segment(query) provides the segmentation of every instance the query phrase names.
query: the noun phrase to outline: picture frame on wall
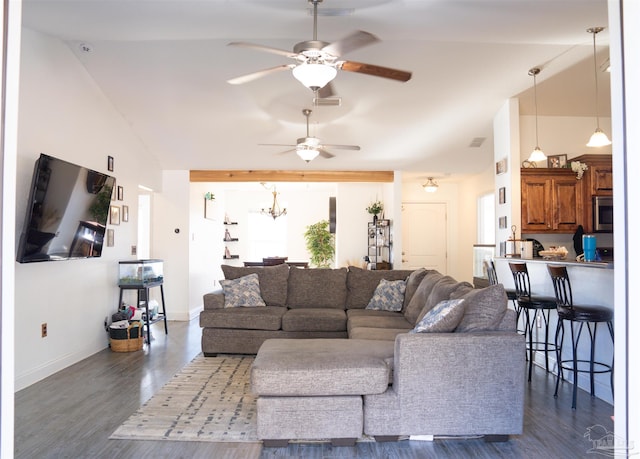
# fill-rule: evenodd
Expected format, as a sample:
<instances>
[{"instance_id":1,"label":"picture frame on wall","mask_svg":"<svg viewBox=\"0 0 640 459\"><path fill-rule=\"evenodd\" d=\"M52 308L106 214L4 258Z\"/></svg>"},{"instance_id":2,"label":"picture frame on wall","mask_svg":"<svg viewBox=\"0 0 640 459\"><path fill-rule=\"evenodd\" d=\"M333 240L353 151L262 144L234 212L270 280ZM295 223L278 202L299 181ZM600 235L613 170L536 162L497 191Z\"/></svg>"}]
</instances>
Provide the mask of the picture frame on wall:
<instances>
[{"instance_id":1,"label":"picture frame on wall","mask_svg":"<svg viewBox=\"0 0 640 459\"><path fill-rule=\"evenodd\" d=\"M115 225L119 225L120 223L120 207L118 206L110 206L109 221L110 224Z\"/></svg>"},{"instance_id":2,"label":"picture frame on wall","mask_svg":"<svg viewBox=\"0 0 640 459\"><path fill-rule=\"evenodd\" d=\"M114 245L114 230L112 229L107 229L107 239L106 243L107 247L113 247Z\"/></svg>"},{"instance_id":3,"label":"picture frame on wall","mask_svg":"<svg viewBox=\"0 0 640 459\"><path fill-rule=\"evenodd\" d=\"M108 156L108 171L113 172L114 170L114 157L112 156Z\"/></svg>"},{"instance_id":4,"label":"picture frame on wall","mask_svg":"<svg viewBox=\"0 0 640 459\"><path fill-rule=\"evenodd\" d=\"M501 216L503 217L499 217L499 228L502 229L506 229L507 227L507 217L505 216Z\"/></svg>"},{"instance_id":5,"label":"picture frame on wall","mask_svg":"<svg viewBox=\"0 0 640 459\"><path fill-rule=\"evenodd\" d=\"M504 158L497 162L496 163L496 175L500 175L506 172L507 170L507 160L508 159Z\"/></svg>"},{"instance_id":6,"label":"picture frame on wall","mask_svg":"<svg viewBox=\"0 0 640 459\"><path fill-rule=\"evenodd\" d=\"M562 154L560 155L549 155L547 158L547 167L550 168L566 168L567 166L567 156L566 154Z\"/></svg>"},{"instance_id":7,"label":"picture frame on wall","mask_svg":"<svg viewBox=\"0 0 640 459\"><path fill-rule=\"evenodd\" d=\"M118 201L122 201L124 199L123 195L124 193L123 188L122 186L118 186L117 189L117 199Z\"/></svg>"},{"instance_id":8,"label":"picture frame on wall","mask_svg":"<svg viewBox=\"0 0 640 459\"><path fill-rule=\"evenodd\" d=\"M506 187L500 187L499 190L499 204L505 204L506 202Z\"/></svg>"},{"instance_id":9,"label":"picture frame on wall","mask_svg":"<svg viewBox=\"0 0 640 459\"><path fill-rule=\"evenodd\" d=\"M122 221L124 222L128 222L129 220L129 210L128 205L123 205L122 208Z\"/></svg>"}]
</instances>

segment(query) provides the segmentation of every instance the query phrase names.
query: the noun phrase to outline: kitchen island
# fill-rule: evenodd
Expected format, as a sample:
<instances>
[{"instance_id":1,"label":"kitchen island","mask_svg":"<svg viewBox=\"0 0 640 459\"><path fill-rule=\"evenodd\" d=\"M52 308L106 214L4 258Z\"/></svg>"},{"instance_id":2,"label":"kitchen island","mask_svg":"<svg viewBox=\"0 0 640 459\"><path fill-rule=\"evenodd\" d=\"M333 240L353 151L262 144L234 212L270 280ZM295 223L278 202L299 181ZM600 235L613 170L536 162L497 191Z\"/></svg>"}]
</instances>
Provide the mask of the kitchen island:
<instances>
[{"instance_id":1,"label":"kitchen island","mask_svg":"<svg viewBox=\"0 0 640 459\"><path fill-rule=\"evenodd\" d=\"M552 260L540 258L528 259L496 257L495 262L498 279L507 289L514 289L513 279L508 263L526 263L531 283L531 293L537 295L554 296L553 285L547 268L549 264L566 266L571 282L574 304L585 305L600 305L614 310L614 263L609 261L597 262L580 262L573 260ZM596 343L596 361L611 362L613 354L613 345L605 325L599 325ZM608 402L613 403L610 385L610 379L608 374L596 375L596 396ZM588 344L588 330L584 327L578 351L578 359L588 359L590 351ZM579 378L579 388L589 391L589 379L588 374L580 373ZM550 339L554 338L557 321L557 315L554 310L551 315L550 332ZM544 353L537 352L535 363L544 368ZM556 357L550 354L550 368L556 369ZM544 338L544 328L536 328L535 332L540 334L540 338ZM569 352L569 343L565 339L564 352ZM571 379L571 373L566 373L565 378ZM571 384L566 380L563 384ZM569 399L569 408L571 403Z\"/></svg>"}]
</instances>

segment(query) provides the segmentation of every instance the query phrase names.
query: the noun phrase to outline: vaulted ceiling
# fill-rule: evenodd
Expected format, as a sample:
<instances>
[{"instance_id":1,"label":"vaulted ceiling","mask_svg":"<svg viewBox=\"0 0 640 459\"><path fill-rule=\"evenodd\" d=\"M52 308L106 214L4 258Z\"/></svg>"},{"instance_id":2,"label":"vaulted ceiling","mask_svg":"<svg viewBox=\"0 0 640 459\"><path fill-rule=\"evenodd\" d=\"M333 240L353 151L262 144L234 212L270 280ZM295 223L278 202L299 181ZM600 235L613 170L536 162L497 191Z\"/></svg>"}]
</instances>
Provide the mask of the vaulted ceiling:
<instances>
[{"instance_id":1,"label":"vaulted ceiling","mask_svg":"<svg viewBox=\"0 0 640 459\"><path fill-rule=\"evenodd\" d=\"M66 42L94 80L165 169L221 169L400 170L423 174L476 173L487 169L493 162L492 124L494 115L508 97L521 97L521 112L532 114L532 79L526 72L535 65L543 69L538 78L538 102L540 115L594 116L592 38L586 28L607 25L607 0L325 0L319 4L318 40L333 42L359 29L375 34L382 41L344 55L346 59L412 71L412 79L406 83L340 70L333 83L342 105L313 107L313 94L285 71L237 86L226 83L229 78L291 62L287 58L253 49L226 46L231 41L245 41L291 51L297 42L313 39L312 6L305 0L82 0L24 0L23 23L28 28L58 37ZM286 147L258 146L262 143L293 144L307 133L302 108L311 108L311 134L330 144L352 144L361 146L361 151L331 150L337 156L305 163L294 153L278 155ZM600 113L606 117L610 111L608 74L600 76ZM598 61L608 58L608 30L598 34ZM477 138L485 140L478 147L469 146Z\"/></svg>"}]
</instances>

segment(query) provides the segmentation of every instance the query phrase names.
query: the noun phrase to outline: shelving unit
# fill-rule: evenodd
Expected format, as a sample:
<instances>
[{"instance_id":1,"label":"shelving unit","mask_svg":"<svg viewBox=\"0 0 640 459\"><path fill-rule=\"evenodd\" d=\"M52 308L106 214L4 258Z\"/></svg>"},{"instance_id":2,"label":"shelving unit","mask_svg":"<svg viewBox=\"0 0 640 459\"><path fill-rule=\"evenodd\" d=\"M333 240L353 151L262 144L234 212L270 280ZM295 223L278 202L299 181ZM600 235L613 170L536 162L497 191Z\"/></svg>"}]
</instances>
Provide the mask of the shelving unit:
<instances>
[{"instance_id":1,"label":"shelving unit","mask_svg":"<svg viewBox=\"0 0 640 459\"><path fill-rule=\"evenodd\" d=\"M372 270L392 269L391 256L391 222L387 219L381 219L368 223L368 249L367 254L370 264Z\"/></svg>"},{"instance_id":2,"label":"shelving unit","mask_svg":"<svg viewBox=\"0 0 640 459\"><path fill-rule=\"evenodd\" d=\"M225 229L225 235L223 238L223 242L227 243L231 243L238 242L240 238L232 237L230 232L228 226L233 226L238 225L238 222L229 221L225 219L224 223ZM239 259L239 255L235 255L230 252L228 245L225 245L225 252L223 256L223 260L232 260Z\"/></svg>"}]
</instances>

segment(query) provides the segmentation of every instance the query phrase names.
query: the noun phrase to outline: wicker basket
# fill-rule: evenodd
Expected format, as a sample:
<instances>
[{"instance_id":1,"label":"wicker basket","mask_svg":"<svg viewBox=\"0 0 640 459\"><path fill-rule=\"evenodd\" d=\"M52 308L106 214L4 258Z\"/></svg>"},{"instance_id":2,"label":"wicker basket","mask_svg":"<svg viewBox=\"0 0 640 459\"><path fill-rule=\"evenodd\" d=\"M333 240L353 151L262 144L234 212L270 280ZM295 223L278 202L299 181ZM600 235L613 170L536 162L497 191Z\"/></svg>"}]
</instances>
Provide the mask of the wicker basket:
<instances>
[{"instance_id":1,"label":"wicker basket","mask_svg":"<svg viewBox=\"0 0 640 459\"><path fill-rule=\"evenodd\" d=\"M126 330L126 339L118 339L110 338L110 346L112 351L117 352L131 352L140 350L143 348L144 338L142 323L138 321L131 324ZM133 337L131 337L133 329L136 329L133 334L135 336L137 330L137 337Z\"/></svg>"}]
</instances>

